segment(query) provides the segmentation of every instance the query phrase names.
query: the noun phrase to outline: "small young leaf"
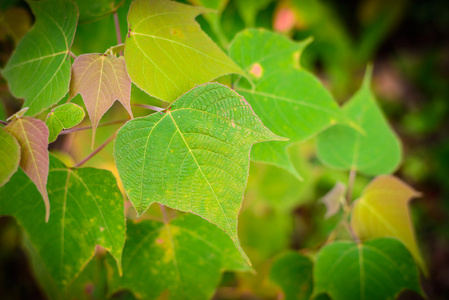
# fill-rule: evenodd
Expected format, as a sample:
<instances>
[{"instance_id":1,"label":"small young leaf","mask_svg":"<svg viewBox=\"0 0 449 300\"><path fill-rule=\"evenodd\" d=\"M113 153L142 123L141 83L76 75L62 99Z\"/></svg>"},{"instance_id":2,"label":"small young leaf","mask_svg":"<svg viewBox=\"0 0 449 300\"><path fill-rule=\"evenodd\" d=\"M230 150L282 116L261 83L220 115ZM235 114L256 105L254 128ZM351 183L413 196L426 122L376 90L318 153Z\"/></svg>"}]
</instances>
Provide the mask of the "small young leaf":
<instances>
[{"instance_id":1,"label":"small young leaf","mask_svg":"<svg viewBox=\"0 0 449 300\"><path fill-rule=\"evenodd\" d=\"M57 138L60 132L64 129L68 129L80 123L84 118L85 114L83 109L79 106L75 104L71 103L66 103L55 108L49 113L46 119L45 123L49 130L49 143L54 142Z\"/></svg>"},{"instance_id":2,"label":"small young leaf","mask_svg":"<svg viewBox=\"0 0 449 300\"><path fill-rule=\"evenodd\" d=\"M185 214L166 224L161 222L146 220L137 223L130 221L127 226L127 238L123 254L123 276L116 285L117 289L122 288L129 288L144 299L160 299L160 295L166 295L168 299L210 299L220 279L221 272L225 270L249 270L248 266L229 238L219 229L205 220L195 215Z\"/></svg>"},{"instance_id":3,"label":"small young leaf","mask_svg":"<svg viewBox=\"0 0 449 300\"><path fill-rule=\"evenodd\" d=\"M368 241L362 244L358 244L351 242L336 242L323 247L318 254L314 271L315 295L326 293L330 295L333 300L360 299L370 300L387 299L394 299L403 289L409 289L418 293L422 294L417 269L412 257L403 244L395 239L387 238L383 238Z\"/></svg>"},{"instance_id":4,"label":"small young leaf","mask_svg":"<svg viewBox=\"0 0 449 300\"><path fill-rule=\"evenodd\" d=\"M313 290L313 264L310 259L295 252L291 251L280 256L274 262L270 274L270 279L282 287L285 295L285 300L309 300Z\"/></svg>"},{"instance_id":5,"label":"small young leaf","mask_svg":"<svg viewBox=\"0 0 449 300\"><path fill-rule=\"evenodd\" d=\"M292 41L281 35L264 30L249 29L244 31L237 35L231 44L229 54L253 80L255 86L251 87L243 82L237 83L235 90L244 96L267 127L275 133L290 139L288 143L267 142L256 146L257 151L254 152L254 159L273 164L291 171L293 167L289 158L286 157L286 147L292 143L302 141L311 137L337 121L342 120L341 111L331 95L317 79L299 66L299 59L302 52L310 40L298 43Z\"/></svg>"},{"instance_id":6,"label":"small young leaf","mask_svg":"<svg viewBox=\"0 0 449 300\"><path fill-rule=\"evenodd\" d=\"M31 30L19 43L14 53L2 72L9 84L11 91L15 97L25 99L23 107L30 107L26 114L31 116L36 114L56 103L67 93L69 87L70 69L69 49L73 41L78 17L78 9L73 1L65 0L48 0L44 1L28 1L36 18L36 22Z\"/></svg>"},{"instance_id":7,"label":"small young leaf","mask_svg":"<svg viewBox=\"0 0 449 300\"><path fill-rule=\"evenodd\" d=\"M359 91L343 106L343 111L346 116L363 129L363 133L358 132L354 129L344 125L336 125L330 128L319 135L317 141L317 151L319 159L325 164L331 167L341 169L353 169L369 175L376 175L389 173L394 171L400 163L401 157L401 146L400 142L388 124L376 102L370 86L372 69L367 68L363 84Z\"/></svg>"},{"instance_id":8,"label":"small young leaf","mask_svg":"<svg viewBox=\"0 0 449 300\"><path fill-rule=\"evenodd\" d=\"M365 189L363 193L354 206L351 217L351 225L358 237L362 240L379 237L393 237L401 240L414 257L416 261L424 272L427 273L427 269L418 247L414 233L413 226L408 205L411 199L420 196L420 193L416 191L394 176L379 176L374 179Z\"/></svg>"},{"instance_id":9,"label":"small young leaf","mask_svg":"<svg viewBox=\"0 0 449 300\"><path fill-rule=\"evenodd\" d=\"M132 111L130 105L131 81L128 76L126 69L124 58L118 58L112 55L100 54L85 54L77 57L72 67L72 77L70 87L70 98L75 97L79 92L82 96L92 123L93 137L94 141L97 126L101 118L117 99L119 100L126 109L132 118Z\"/></svg>"},{"instance_id":10,"label":"small young leaf","mask_svg":"<svg viewBox=\"0 0 449 300\"><path fill-rule=\"evenodd\" d=\"M117 186L115 177L108 171L93 168L67 169L62 162L52 156L50 160L50 170L48 180L49 197L52 204L51 210L52 218L45 224L41 211L42 203L39 192L27 177L21 170L17 171L6 185L0 188L0 215L13 215L25 230L46 268L63 291L65 287L83 268L95 253L95 245L100 245L109 250L116 260L120 269L122 251L125 238L125 227L123 198Z\"/></svg>"},{"instance_id":11,"label":"small young leaf","mask_svg":"<svg viewBox=\"0 0 449 300\"><path fill-rule=\"evenodd\" d=\"M29 117L22 117L14 120L5 127L4 129L17 139L21 149L21 153L20 166L37 187L43 198L45 205L45 221L49 221L50 211L50 205L46 188L49 166L48 141L48 130L46 125L40 120Z\"/></svg>"},{"instance_id":12,"label":"small young leaf","mask_svg":"<svg viewBox=\"0 0 449 300\"><path fill-rule=\"evenodd\" d=\"M337 182L335 186L322 198L320 199L322 203L324 203L326 207L326 211L325 218L327 219L338 213L339 210L341 206L342 201L344 201L344 197L346 192L346 185L340 182Z\"/></svg>"},{"instance_id":13,"label":"small young leaf","mask_svg":"<svg viewBox=\"0 0 449 300\"><path fill-rule=\"evenodd\" d=\"M182 96L166 111L129 121L118 131L114 151L116 166L129 198L140 216L153 202L159 202L172 208L197 214L217 225L229 235L240 250L237 234L237 220L247 180L249 164L249 151L254 143L269 140L283 139L268 130L254 113L244 98L225 86L215 83L197 87Z\"/></svg>"},{"instance_id":14,"label":"small young leaf","mask_svg":"<svg viewBox=\"0 0 449 300\"><path fill-rule=\"evenodd\" d=\"M0 128L0 181L0 186L2 186L7 182L8 182L12 175L16 172L19 165L20 157L20 146L16 139L11 135L4 129Z\"/></svg>"},{"instance_id":15,"label":"small young leaf","mask_svg":"<svg viewBox=\"0 0 449 300\"><path fill-rule=\"evenodd\" d=\"M173 101L196 85L208 82L213 79L231 73L242 73L241 69L216 45L212 41L201 29L194 19L200 13L211 12L207 9L190 6L167 0L155 0L150 2L145 0L136 0L132 5L128 15L129 31L125 45L125 56L128 73L132 81L143 90L153 96L169 102Z\"/></svg>"}]
</instances>

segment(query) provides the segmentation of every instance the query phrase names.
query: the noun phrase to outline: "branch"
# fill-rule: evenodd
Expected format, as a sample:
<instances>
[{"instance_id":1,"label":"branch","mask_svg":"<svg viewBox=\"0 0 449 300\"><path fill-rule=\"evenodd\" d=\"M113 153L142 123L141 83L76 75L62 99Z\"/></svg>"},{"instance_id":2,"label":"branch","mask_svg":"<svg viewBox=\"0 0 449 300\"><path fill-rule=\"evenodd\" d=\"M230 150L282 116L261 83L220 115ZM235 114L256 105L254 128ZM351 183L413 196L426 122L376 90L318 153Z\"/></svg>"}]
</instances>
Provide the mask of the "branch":
<instances>
[{"instance_id":1,"label":"branch","mask_svg":"<svg viewBox=\"0 0 449 300\"><path fill-rule=\"evenodd\" d=\"M164 111L165 109L166 108L162 108L154 106L142 104L139 104L133 103L132 106L135 106L144 108L155 111L160 112L160 111Z\"/></svg>"},{"instance_id":2,"label":"branch","mask_svg":"<svg viewBox=\"0 0 449 300\"><path fill-rule=\"evenodd\" d=\"M69 55L74 59L78 58L77 57L73 52L69 50Z\"/></svg>"},{"instance_id":3,"label":"branch","mask_svg":"<svg viewBox=\"0 0 449 300\"><path fill-rule=\"evenodd\" d=\"M90 154L85 158L76 164L74 167L75 168L79 167L85 163L89 160L106 146L115 138L116 134L115 132L111 137L110 137L102 144Z\"/></svg>"},{"instance_id":4,"label":"branch","mask_svg":"<svg viewBox=\"0 0 449 300\"><path fill-rule=\"evenodd\" d=\"M4 121L0 120L0 124L5 125L5 126L9 124L8 123Z\"/></svg>"},{"instance_id":5,"label":"branch","mask_svg":"<svg viewBox=\"0 0 449 300\"><path fill-rule=\"evenodd\" d=\"M121 36L119 20L118 15L116 10L113 15L114 17L115 27L117 39L117 42L119 45L122 44L122 40ZM123 55L122 51L120 51L119 54L121 56Z\"/></svg>"},{"instance_id":6,"label":"branch","mask_svg":"<svg viewBox=\"0 0 449 300\"><path fill-rule=\"evenodd\" d=\"M65 134L67 134L79 131L87 130L92 128L92 126L86 126L82 127L78 127L65 130L61 131L60 134L60 135ZM122 123L128 121L128 119L123 119L125 120L120 120L103 123L98 125L97 128L112 125Z\"/></svg>"}]
</instances>

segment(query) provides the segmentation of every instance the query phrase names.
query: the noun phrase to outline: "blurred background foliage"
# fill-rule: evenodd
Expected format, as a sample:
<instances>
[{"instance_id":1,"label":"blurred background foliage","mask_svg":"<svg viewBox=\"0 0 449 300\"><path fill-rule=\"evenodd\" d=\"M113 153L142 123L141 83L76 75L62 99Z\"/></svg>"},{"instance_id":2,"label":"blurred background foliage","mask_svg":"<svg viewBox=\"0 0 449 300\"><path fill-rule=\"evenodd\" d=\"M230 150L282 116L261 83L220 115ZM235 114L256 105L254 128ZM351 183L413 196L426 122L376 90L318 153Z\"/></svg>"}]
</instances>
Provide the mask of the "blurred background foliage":
<instances>
[{"instance_id":1,"label":"blurred background foliage","mask_svg":"<svg viewBox=\"0 0 449 300\"><path fill-rule=\"evenodd\" d=\"M304 52L300 62L321 79L340 104L344 103L360 85L366 63L374 63L374 88L379 104L403 142L404 160L396 174L422 193L423 197L412 202L412 212L419 243L430 270L430 278L422 278L424 290L430 299L446 299L449 294L449 25L449 2L445 0L412 1L408 0L357 0L345 5L335 0L239 0L219 1L189 0L194 4L211 3L218 13L210 13L196 18L202 27L224 50L236 33L247 27L261 27L280 32L297 41L312 36L314 41ZM261 163L252 163L245 198L239 220L239 234L243 247L253 262L255 273L225 273L215 299L279 299L282 290L269 278L271 266L279 255L293 249L312 256L322 244L345 232L337 230L331 235L339 217L324 219L325 207L319 200L338 182L347 182L348 174L323 167L316 158L315 143L311 140L291 147L289 151L295 166L305 180L299 181L285 170ZM45 295L36 279L39 275L38 267L31 268L29 245L13 218L2 217L0 221L0 299L45 299ZM2 0L0 4L0 67L4 66L21 37L28 31L34 20L27 4L22 1ZM80 19L72 50L76 55L92 52L103 52L117 44L112 13L103 17ZM108 293L109 255L99 249L95 257L69 289L69 294L77 299L103 299ZM61 136L49 147L70 166L90 154L91 130L86 130ZM96 148L114 133L128 117L123 107L116 105L103 117L102 123L124 120L113 125L101 127L97 130ZM4 120L13 113L19 110L23 102L11 95L4 79L0 77L0 119ZM117 175L112 156L113 146L112 142L85 165L108 169ZM126 16L131 0L115 1L111 11L118 11L123 41L127 31ZM134 86L132 90L132 102L163 107L164 103L150 97ZM354 188L355 199L371 178L358 176ZM126 291L111 296L115 299L132 299L132 295ZM158 209L148 210L144 218L160 218ZM133 106L135 116L147 115L149 110ZM420 298L412 293L404 293L401 298ZM132 218L135 213L128 203L128 217ZM73 101L83 107L82 99L78 95ZM86 119L81 126L90 126L90 121ZM229 82L229 78L221 78L221 82Z\"/></svg>"}]
</instances>

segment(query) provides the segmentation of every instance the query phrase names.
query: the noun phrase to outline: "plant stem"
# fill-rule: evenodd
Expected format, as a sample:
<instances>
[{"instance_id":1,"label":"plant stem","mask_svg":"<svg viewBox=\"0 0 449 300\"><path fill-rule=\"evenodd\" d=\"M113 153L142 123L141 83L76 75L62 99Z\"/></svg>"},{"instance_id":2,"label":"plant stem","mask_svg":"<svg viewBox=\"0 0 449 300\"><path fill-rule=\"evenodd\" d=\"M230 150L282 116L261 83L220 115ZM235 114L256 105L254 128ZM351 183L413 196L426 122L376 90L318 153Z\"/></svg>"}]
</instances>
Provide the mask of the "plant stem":
<instances>
[{"instance_id":1,"label":"plant stem","mask_svg":"<svg viewBox=\"0 0 449 300\"><path fill-rule=\"evenodd\" d=\"M5 126L9 124L8 123L4 121L0 120L0 124L5 125Z\"/></svg>"},{"instance_id":2,"label":"plant stem","mask_svg":"<svg viewBox=\"0 0 449 300\"><path fill-rule=\"evenodd\" d=\"M122 44L122 41L120 27L118 15L116 10L113 15L114 17L115 28L116 32L117 40L117 44ZM121 56L123 55L122 51L120 51L119 54Z\"/></svg>"},{"instance_id":3,"label":"plant stem","mask_svg":"<svg viewBox=\"0 0 449 300\"><path fill-rule=\"evenodd\" d=\"M77 57L72 51L69 51L69 55L74 59L78 58Z\"/></svg>"},{"instance_id":4,"label":"plant stem","mask_svg":"<svg viewBox=\"0 0 449 300\"><path fill-rule=\"evenodd\" d=\"M161 211L161 215L162 213L164 223L167 224L169 223L167 212L167 211L164 205L160 204L159 204Z\"/></svg>"},{"instance_id":5,"label":"plant stem","mask_svg":"<svg viewBox=\"0 0 449 300\"><path fill-rule=\"evenodd\" d=\"M344 225L345 226L355 242L360 243L359 239L355 233L348 219L351 212L351 205L353 190L354 183L356 178L356 174L357 172L355 168L351 168L349 176L347 189L346 200L345 210Z\"/></svg>"},{"instance_id":6,"label":"plant stem","mask_svg":"<svg viewBox=\"0 0 449 300\"><path fill-rule=\"evenodd\" d=\"M61 131L60 134L67 134L79 131L87 130L92 128L92 126L87 126L83 127L78 127L65 130ZM103 123L98 125L97 128L112 125L122 123L128 121L128 119L123 119L125 120L120 120Z\"/></svg>"},{"instance_id":7,"label":"plant stem","mask_svg":"<svg viewBox=\"0 0 449 300\"><path fill-rule=\"evenodd\" d=\"M106 146L115 138L116 134L115 132L112 136L110 136L107 140L91 153L86 157L75 165L74 168L75 168L79 167L85 163L89 160Z\"/></svg>"},{"instance_id":8,"label":"plant stem","mask_svg":"<svg viewBox=\"0 0 449 300\"><path fill-rule=\"evenodd\" d=\"M142 104L136 104L134 103L131 105L144 108L155 111L159 112L165 110L165 108L162 108L154 106Z\"/></svg>"},{"instance_id":9,"label":"plant stem","mask_svg":"<svg viewBox=\"0 0 449 300\"><path fill-rule=\"evenodd\" d=\"M355 168L351 168L349 176L347 189L347 193L346 197L347 205L350 206L352 198L353 189L354 181L355 183L356 173L357 173Z\"/></svg>"}]
</instances>

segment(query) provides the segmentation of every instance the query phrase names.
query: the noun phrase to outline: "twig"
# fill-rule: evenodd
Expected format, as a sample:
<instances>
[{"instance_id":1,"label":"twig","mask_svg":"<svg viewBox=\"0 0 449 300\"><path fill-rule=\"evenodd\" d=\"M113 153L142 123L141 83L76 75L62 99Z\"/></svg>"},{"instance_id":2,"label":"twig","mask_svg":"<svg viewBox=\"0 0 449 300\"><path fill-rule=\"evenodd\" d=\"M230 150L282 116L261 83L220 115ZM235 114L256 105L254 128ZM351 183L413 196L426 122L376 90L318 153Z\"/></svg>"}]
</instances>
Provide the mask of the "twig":
<instances>
[{"instance_id":1,"label":"twig","mask_svg":"<svg viewBox=\"0 0 449 300\"><path fill-rule=\"evenodd\" d=\"M120 27L118 15L117 11L115 11L113 15L114 17L115 27L117 39L117 42L119 45L122 44L122 41ZM123 55L122 51L120 51L119 54L121 56Z\"/></svg>"},{"instance_id":2,"label":"twig","mask_svg":"<svg viewBox=\"0 0 449 300\"><path fill-rule=\"evenodd\" d=\"M132 106L135 106L144 108L155 111L159 112L165 110L165 108L162 108L154 106L142 104L133 103Z\"/></svg>"},{"instance_id":3,"label":"twig","mask_svg":"<svg viewBox=\"0 0 449 300\"><path fill-rule=\"evenodd\" d=\"M164 223L167 224L169 223L167 212L165 206L161 204L159 204L161 211L161 215L162 213Z\"/></svg>"},{"instance_id":4,"label":"twig","mask_svg":"<svg viewBox=\"0 0 449 300\"><path fill-rule=\"evenodd\" d=\"M5 125L5 126L9 124L8 123L4 121L0 120L0 124Z\"/></svg>"},{"instance_id":5,"label":"twig","mask_svg":"<svg viewBox=\"0 0 449 300\"><path fill-rule=\"evenodd\" d=\"M89 160L106 146L115 138L116 134L115 132L111 137L110 137L102 144L96 149L86 157L75 165L74 168L75 168L79 167L85 163Z\"/></svg>"},{"instance_id":6,"label":"twig","mask_svg":"<svg viewBox=\"0 0 449 300\"><path fill-rule=\"evenodd\" d=\"M69 50L69 55L74 59L78 58L77 57L73 52Z\"/></svg>"},{"instance_id":7,"label":"twig","mask_svg":"<svg viewBox=\"0 0 449 300\"><path fill-rule=\"evenodd\" d=\"M83 127L77 127L61 131L60 134L67 134L79 131L87 130L92 128L92 126L85 126ZM125 120L120 120L103 123L98 125L97 128L116 124L121 123L128 121L128 119L123 119Z\"/></svg>"},{"instance_id":8,"label":"twig","mask_svg":"<svg viewBox=\"0 0 449 300\"><path fill-rule=\"evenodd\" d=\"M347 192L346 199L348 207L351 203L353 190L354 181L355 183L356 173L357 173L355 168L351 168L348 181Z\"/></svg>"}]
</instances>

